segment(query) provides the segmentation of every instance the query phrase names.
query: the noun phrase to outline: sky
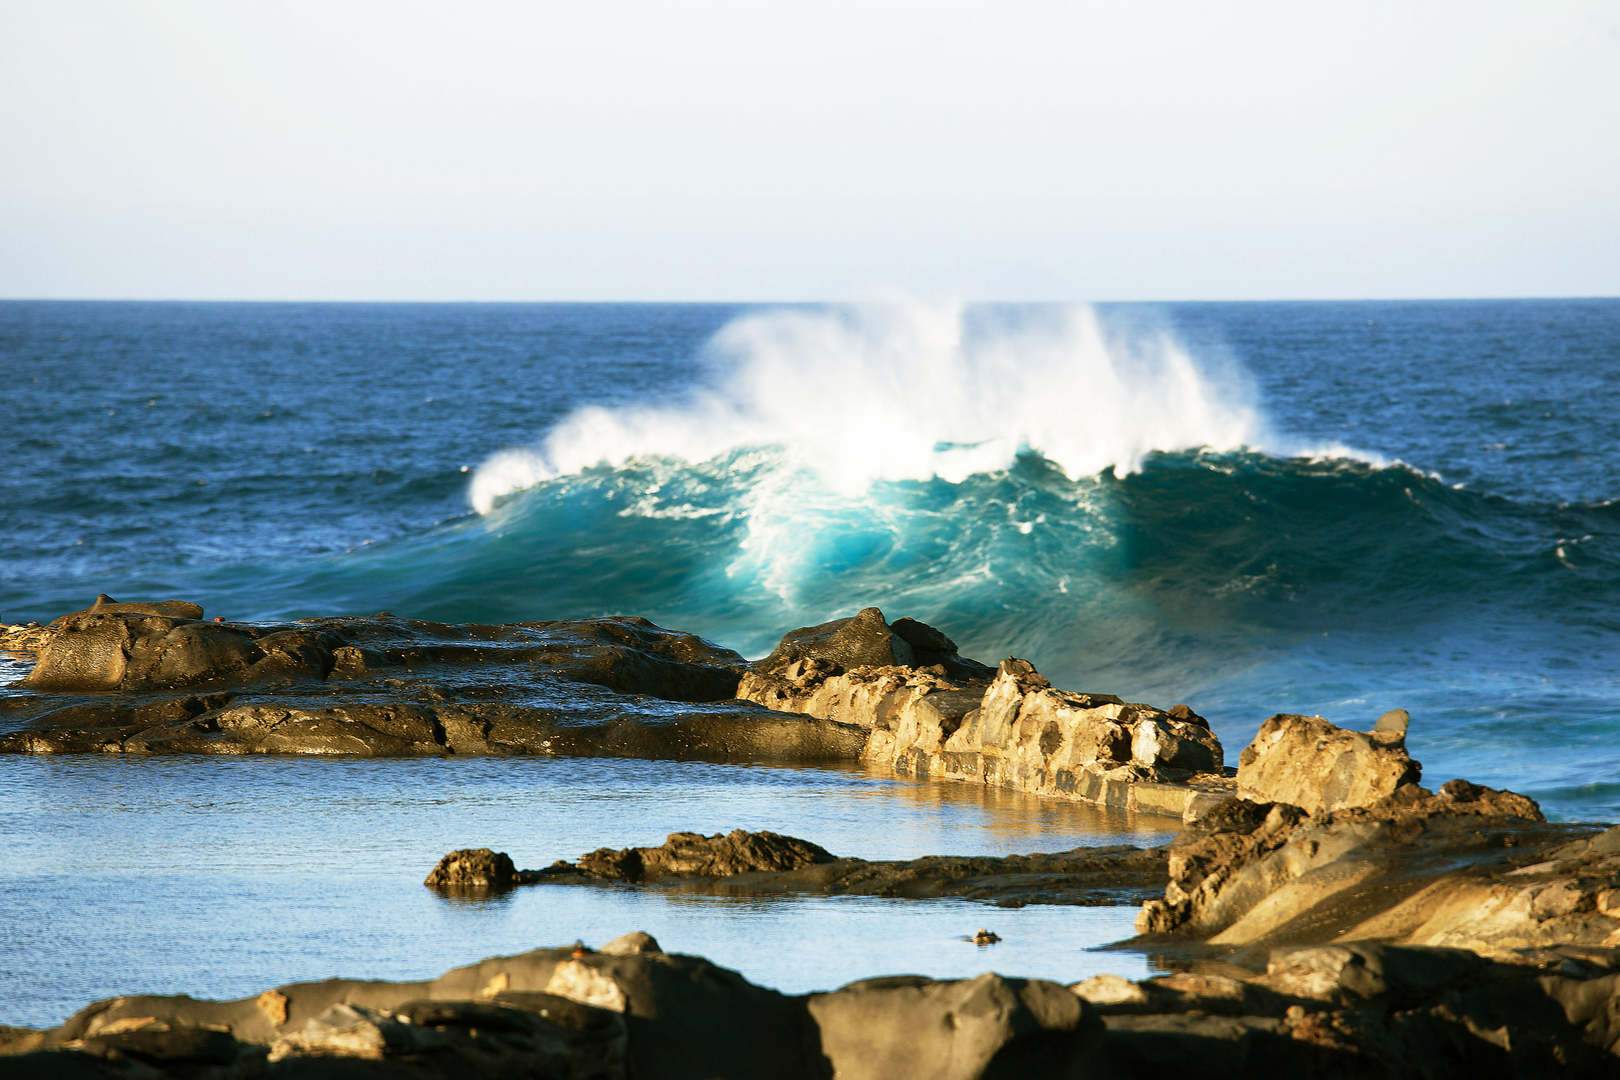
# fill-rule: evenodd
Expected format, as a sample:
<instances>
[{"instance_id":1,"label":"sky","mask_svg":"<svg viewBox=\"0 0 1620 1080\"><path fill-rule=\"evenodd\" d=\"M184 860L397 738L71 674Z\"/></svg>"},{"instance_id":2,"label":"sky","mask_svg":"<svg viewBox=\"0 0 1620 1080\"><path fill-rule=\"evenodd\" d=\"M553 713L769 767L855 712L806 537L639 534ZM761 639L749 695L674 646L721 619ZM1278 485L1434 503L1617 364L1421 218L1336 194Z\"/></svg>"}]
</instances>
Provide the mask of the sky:
<instances>
[{"instance_id":1,"label":"sky","mask_svg":"<svg viewBox=\"0 0 1620 1080\"><path fill-rule=\"evenodd\" d=\"M1620 295L1620 3L1539 1L1000 3L499 3L0 0L0 297L381 300L851 300L881 298L1111 300Z\"/></svg>"}]
</instances>

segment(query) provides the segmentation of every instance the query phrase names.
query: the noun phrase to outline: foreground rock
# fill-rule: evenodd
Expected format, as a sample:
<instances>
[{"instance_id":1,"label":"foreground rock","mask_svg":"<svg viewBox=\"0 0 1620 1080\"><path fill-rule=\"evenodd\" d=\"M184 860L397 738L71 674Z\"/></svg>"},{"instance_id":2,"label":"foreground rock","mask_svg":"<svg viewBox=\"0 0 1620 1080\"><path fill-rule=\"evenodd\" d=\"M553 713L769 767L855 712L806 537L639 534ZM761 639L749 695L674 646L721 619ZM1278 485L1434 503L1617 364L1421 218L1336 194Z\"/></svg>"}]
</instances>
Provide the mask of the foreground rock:
<instances>
[{"instance_id":1,"label":"foreground rock","mask_svg":"<svg viewBox=\"0 0 1620 1080\"><path fill-rule=\"evenodd\" d=\"M837 857L815 844L774 833L737 831L706 837L693 833L674 833L659 847L603 849L538 870L517 870L509 856L486 849L462 849L445 855L426 878L425 885L451 893L495 892L528 883L569 884L632 883L714 895L859 895L914 899L961 898L1012 906L1031 904L1115 905L1140 902L1161 893L1167 880L1165 851L1124 846L1079 848L1058 853L992 857L935 856L903 861L875 861Z\"/></svg>"},{"instance_id":2,"label":"foreground rock","mask_svg":"<svg viewBox=\"0 0 1620 1080\"><path fill-rule=\"evenodd\" d=\"M1095 803L1126 810L1184 816L1233 792L1232 780L1224 775L1222 746L1203 719L1183 705L1165 711L1112 696L1057 690L1024 660L1005 660L995 672L958 656L950 640L932 629L926 667L886 662L886 656L917 656L916 645L900 649L902 619L889 629L878 609L867 609L852 618L788 634L776 651L742 677L737 696L777 711L800 713L861 730L867 737L860 756L869 763L903 776L946 778Z\"/></svg>"},{"instance_id":3,"label":"foreground rock","mask_svg":"<svg viewBox=\"0 0 1620 1080\"><path fill-rule=\"evenodd\" d=\"M1460 951L1371 944L1273 950L1262 973L1205 967L1135 983L1106 975L1072 985L987 974L966 981L908 976L866 980L826 993L788 997L699 958L666 954L644 933L589 949L546 949L479 962L425 982L330 981L282 986L236 1002L133 995L91 1005L53 1030L0 1032L0 1071L17 1075L107 1077L466 1076L883 1078L916 1074L951 1080L996 1076L1184 1077L1189 1073L1355 1077L1614 1075L1620 1027L1620 954L1613 950L1532 950L1489 959Z\"/></svg>"},{"instance_id":4,"label":"foreground rock","mask_svg":"<svg viewBox=\"0 0 1620 1080\"><path fill-rule=\"evenodd\" d=\"M1590 826L1548 824L1531 799L1455 780L1433 793L1411 784L1375 804L1309 815L1296 806L1231 799L1188 829L1171 845L1166 896L1144 906L1137 929L1150 934L1191 935L1218 946L1247 946L1297 942L1379 940L1410 944L1458 946L1484 951L1532 947L1620 945L1620 829L1595 835Z\"/></svg>"}]
</instances>

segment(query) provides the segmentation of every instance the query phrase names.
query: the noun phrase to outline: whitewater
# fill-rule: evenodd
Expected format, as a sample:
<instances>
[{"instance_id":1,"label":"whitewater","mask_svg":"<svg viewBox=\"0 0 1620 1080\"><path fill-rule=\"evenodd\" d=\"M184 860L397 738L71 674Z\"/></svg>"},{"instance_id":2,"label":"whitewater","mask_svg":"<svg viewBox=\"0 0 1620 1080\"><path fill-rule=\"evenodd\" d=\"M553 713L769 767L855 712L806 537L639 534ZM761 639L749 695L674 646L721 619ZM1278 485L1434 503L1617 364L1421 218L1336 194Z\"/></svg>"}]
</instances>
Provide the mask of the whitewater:
<instances>
[{"instance_id":1,"label":"whitewater","mask_svg":"<svg viewBox=\"0 0 1620 1080\"><path fill-rule=\"evenodd\" d=\"M1116 475L1135 473L1152 451L1252 449L1294 456L1337 455L1374 460L1344 447L1313 447L1277 436L1266 422L1250 375L1230 356L1193 357L1168 327L1108 327L1090 305L987 311L912 302L761 313L738 318L705 344L706 380L674 404L581 408L548 431L536 446L504 449L481 463L469 487L469 502L479 514L489 514L501 498L560 476L637 461L709 462L748 449L775 448L782 468L809 475L825 490L856 498L878 481L943 479L951 482L1011 467L1019 454L1039 453L1073 480L1111 470Z\"/></svg>"}]
</instances>

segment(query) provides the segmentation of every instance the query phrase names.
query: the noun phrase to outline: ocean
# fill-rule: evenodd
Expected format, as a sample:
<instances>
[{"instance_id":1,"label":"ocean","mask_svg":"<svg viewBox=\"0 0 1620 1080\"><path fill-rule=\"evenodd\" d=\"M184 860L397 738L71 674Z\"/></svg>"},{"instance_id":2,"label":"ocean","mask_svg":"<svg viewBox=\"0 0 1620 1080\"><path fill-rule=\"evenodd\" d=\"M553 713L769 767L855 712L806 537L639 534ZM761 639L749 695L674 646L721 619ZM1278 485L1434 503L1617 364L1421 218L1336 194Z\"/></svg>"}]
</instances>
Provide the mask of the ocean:
<instances>
[{"instance_id":1,"label":"ocean","mask_svg":"<svg viewBox=\"0 0 1620 1080\"><path fill-rule=\"evenodd\" d=\"M234 620L370 612L485 622L635 613L759 656L786 630L874 605L938 625L979 660L1024 656L1060 685L1193 708L1212 720L1231 761L1272 712L1317 713L1354 728L1397 706L1412 712L1409 744L1431 786L1455 775L1528 793L1562 819L1620 818L1620 300L1117 305L735 305L0 303L0 420L10 464L0 475L0 620L46 620L108 593L118 598L183 597ZM605 844L652 843L672 828L775 827L851 855L969 852L1000 808L924 812L908 784L817 770L756 770L614 764L51 761L0 760L0 821L16 855L0 871L0 898L25 937L0 945L0 1022L50 1022L93 995L146 989L246 994L281 976L425 974L490 952L636 928L679 930L646 899L569 900L578 931L517 919L540 900L464 910L427 896L416 882L447 846L503 844L526 866ZM877 904L870 940L850 929L851 957L899 930L917 942L971 931L991 916L867 901L771 902L784 940ZM881 955L831 964L732 948L759 931L740 916L665 946L737 960L745 973L794 990L899 969ZM1095 823L1027 807L1013 850L1058 850L1106 833ZM1128 911L1075 915L1068 944L1079 951L1129 933ZM378 903L400 933L333 943L384 888L380 866L400 893ZM250 928L290 913L309 939L297 949ZM587 787L622 827L604 832L565 792ZM81 972L40 1000L15 1004L46 968ZM110 945L102 930L139 923L145 910L167 931ZM861 844L860 813L906 842ZM1127 960L1090 952L1065 971ZM918 946L899 961L954 953Z\"/></svg>"}]
</instances>

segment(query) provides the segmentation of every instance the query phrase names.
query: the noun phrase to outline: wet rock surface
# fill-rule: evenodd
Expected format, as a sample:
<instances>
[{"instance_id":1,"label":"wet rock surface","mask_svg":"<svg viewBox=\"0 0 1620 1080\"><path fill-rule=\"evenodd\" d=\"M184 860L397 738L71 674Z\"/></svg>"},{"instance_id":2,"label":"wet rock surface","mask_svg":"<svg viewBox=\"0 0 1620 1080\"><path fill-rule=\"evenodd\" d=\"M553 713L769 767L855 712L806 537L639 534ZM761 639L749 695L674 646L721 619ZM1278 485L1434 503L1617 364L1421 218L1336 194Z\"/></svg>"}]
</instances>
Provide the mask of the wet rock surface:
<instances>
[{"instance_id":1,"label":"wet rock surface","mask_svg":"<svg viewBox=\"0 0 1620 1080\"><path fill-rule=\"evenodd\" d=\"M217 1077L326 1076L464 1077L471 1075L870 1078L910 1075L957 1078L1027 1075L1126 1077L1185 1076L1189 1068L1238 1075L1378 1077L1614 1075L1620 1023L1620 953L1612 949L1529 949L1485 957L1464 950L1367 943L1270 950L1259 971L1207 963L1138 982L1102 975L1072 985L987 974L961 981L905 976L864 980L823 994L783 996L696 957L665 954L655 944L635 949L546 949L482 961L425 982L324 981L279 987L235 1002L147 996L122 997L88 1006L55 1030L0 1030L0 1070L8 1075Z\"/></svg>"},{"instance_id":2,"label":"wet rock surface","mask_svg":"<svg viewBox=\"0 0 1620 1080\"><path fill-rule=\"evenodd\" d=\"M1065 852L1002 856L933 856L910 860L877 861L837 857L815 844L773 833L736 831L707 837L694 833L674 833L659 847L603 849L538 870L515 870L509 856L482 848L449 852L432 871L424 884L450 892L482 889L493 892L523 884L642 884L709 895L855 895L915 899L961 898L1016 907L1031 904L1113 905L1139 902L1161 893L1166 881L1166 851L1125 846L1084 847Z\"/></svg>"},{"instance_id":3,"label":"wet rock surface","mask_svg":"<svg viewBox=\"0 0 1620 1080\"><path fill-rule=\"evenodd\" d=\"M671 833L662 846L619 849L599 849L581 856L576 862L558 862L540 873L546 876L572 875L633 883L675 877L730 877L747 873L778 873L817 863L831 863L835 857L817 844L771 832L749 832L739 829L726 834L707 836L691 832Z\"/></svg>"}]
</instances>

